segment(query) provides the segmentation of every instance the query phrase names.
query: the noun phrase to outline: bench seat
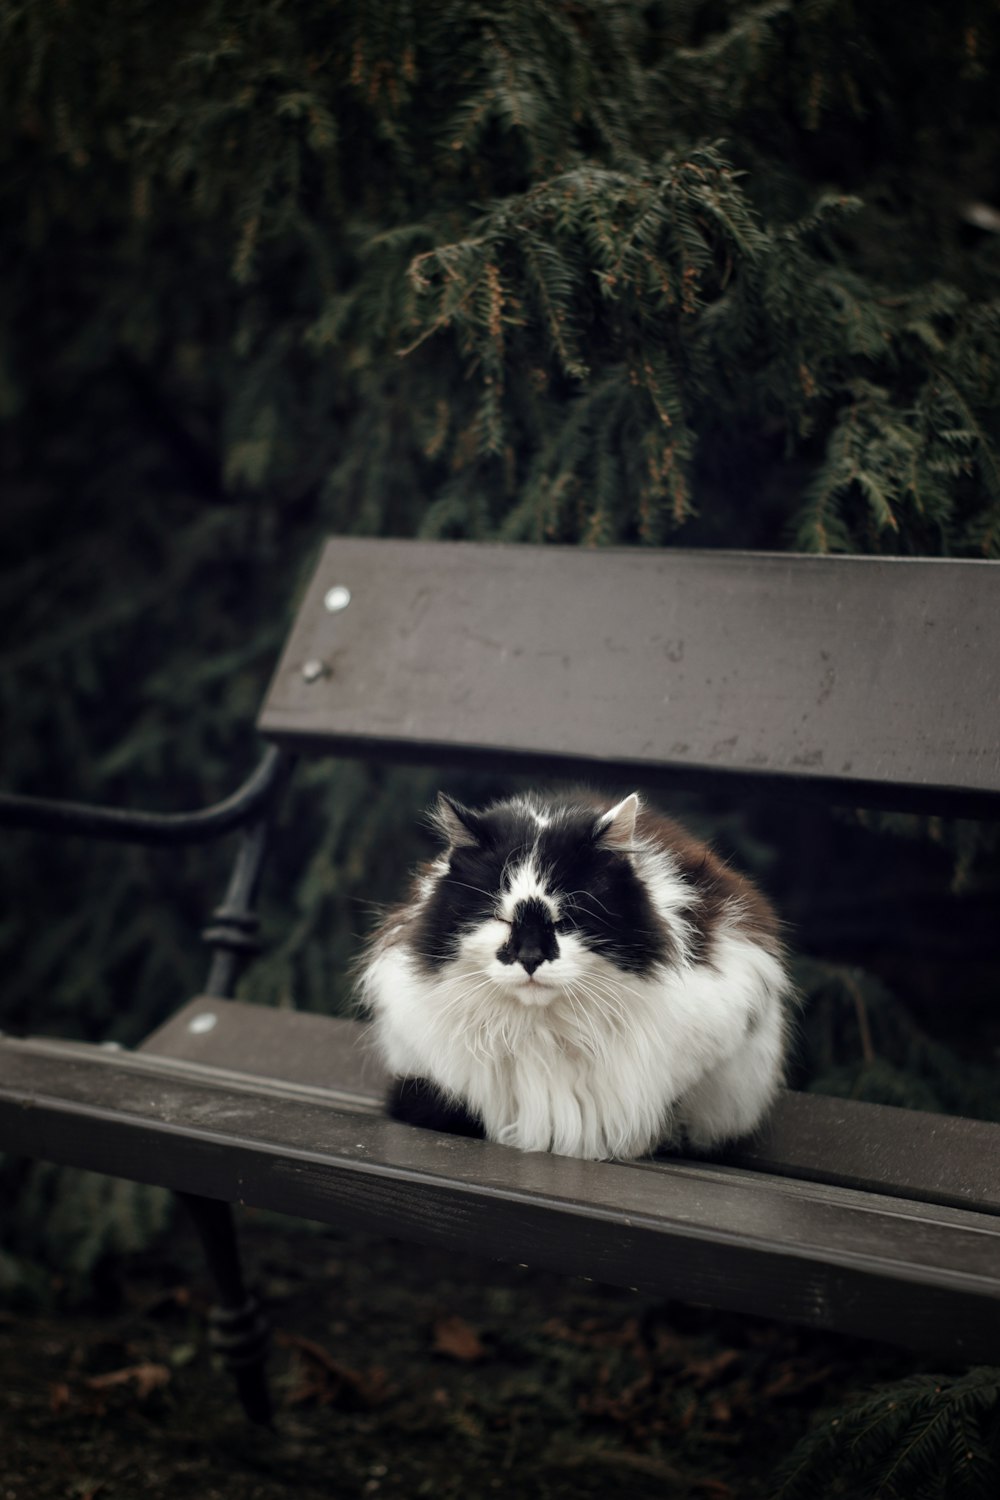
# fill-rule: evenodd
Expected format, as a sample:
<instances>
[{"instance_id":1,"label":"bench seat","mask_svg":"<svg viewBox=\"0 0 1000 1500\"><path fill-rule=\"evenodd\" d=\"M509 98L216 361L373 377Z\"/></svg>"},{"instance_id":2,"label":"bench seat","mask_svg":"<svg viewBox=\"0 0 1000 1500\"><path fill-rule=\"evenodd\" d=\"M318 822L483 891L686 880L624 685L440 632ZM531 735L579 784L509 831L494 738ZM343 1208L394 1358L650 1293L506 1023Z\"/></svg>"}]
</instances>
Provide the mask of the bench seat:
<instances>
[{"instance_id":1,"label":"bench seat","mask_svg":"<svg viewBox=\"0 0 1000 1500\"><path fill-rule=\"evenodd\" d=\"M136 1052L44 1039L0 1040L0 1126L8 1149L197 1194L567 1272L664 1296L880 1338L968 1362L993 1359L1000 1340L1000 1126L815 1096L785 1094L761 1138L721 1160L658 1159L629 1163L581 1162L408 1127L384 1117L381 1104L384 1081L357 1022L202 998L188 1004Z\"/></svg>"}]
</instances>

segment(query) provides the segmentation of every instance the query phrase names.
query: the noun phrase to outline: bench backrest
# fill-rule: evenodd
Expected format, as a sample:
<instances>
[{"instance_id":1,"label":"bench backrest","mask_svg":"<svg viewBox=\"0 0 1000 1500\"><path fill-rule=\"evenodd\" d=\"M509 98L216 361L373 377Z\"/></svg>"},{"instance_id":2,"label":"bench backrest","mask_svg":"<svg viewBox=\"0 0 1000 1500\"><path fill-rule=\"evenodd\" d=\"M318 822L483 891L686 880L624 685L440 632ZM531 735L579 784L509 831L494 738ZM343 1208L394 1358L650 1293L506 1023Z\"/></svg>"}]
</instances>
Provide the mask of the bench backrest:
<instances>
[{"instance_id":1,"label":"bench backrest","mask_svg":"<svg viewBox=\"0 0 1000 1500\"><path fill-rule=\"evenodd\" d=\"M1000 812L1000 565L987 562L792 556L786 554L624 549L609 550L334 538L325 547L258 720L262 733L297 749L465 763L486 762L656 782L662 775L783 777L849 800L987 814Z\"/></svg>"}]
</instances>

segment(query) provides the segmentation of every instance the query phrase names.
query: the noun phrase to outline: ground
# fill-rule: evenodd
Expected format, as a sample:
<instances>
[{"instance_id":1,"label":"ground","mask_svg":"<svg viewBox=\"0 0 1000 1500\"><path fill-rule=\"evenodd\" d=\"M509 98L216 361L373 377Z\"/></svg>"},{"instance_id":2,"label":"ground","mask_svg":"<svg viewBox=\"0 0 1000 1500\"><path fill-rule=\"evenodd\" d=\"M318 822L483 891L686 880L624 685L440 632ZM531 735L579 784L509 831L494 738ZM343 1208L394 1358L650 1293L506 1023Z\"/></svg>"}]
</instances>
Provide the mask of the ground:
<instances>
[{"instance_id":1,"label":"ground","mask_svg":"<svg viewBox=\"0 0 1000 1500\"><path fill-rule=\"evenodd\" d=\"M248 1214L241 1220L246 1259L268 1300L276 1340L271 1365L278 1412L274 1431L248 1428L208 1350L204 1322L209 1289L191 1237L180 1223L158 1249L123 1263L108 1284L103 1305L68 1311L0 1312L0 1387L6 1412L0 1452L0 1500L311 1500L315 1497L483 1497L691 1496L717 1500L772 1496L774 1465L827 1404L920 1367L915 1357L845 1338L659 1302L623 1290L398 1244L367 1240Z\"/></svg>"}]
</instances>

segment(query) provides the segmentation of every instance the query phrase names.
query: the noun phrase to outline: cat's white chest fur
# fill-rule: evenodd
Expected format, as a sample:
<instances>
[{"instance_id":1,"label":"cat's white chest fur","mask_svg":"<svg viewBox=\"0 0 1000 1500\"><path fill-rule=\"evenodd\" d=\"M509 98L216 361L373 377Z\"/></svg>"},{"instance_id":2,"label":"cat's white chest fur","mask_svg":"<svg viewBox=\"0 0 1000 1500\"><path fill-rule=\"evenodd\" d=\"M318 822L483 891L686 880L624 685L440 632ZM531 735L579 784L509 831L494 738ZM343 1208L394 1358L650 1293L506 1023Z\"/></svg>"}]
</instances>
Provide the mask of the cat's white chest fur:
<instances>
[{"instance_id":1,"label":"cat's white chest fur","mask_svg":"<svg viewBox=\"0 0 1000 1500\"><path fill-rule=\"evenodd\" d=\"M447 802L438 819L452 846L418 881L410 898L373 942L361 985L383 1060L397 1077L425 1080L480 1120L488 1138L519 1148L596 1159L637 1157L674 1138L705 1146L749 1132L758 1124L781 1082L789 988L771 913L758 892L665 819L641 821L637 796L608 809L516 799L476 815Z\"/></svg>"},{"instance_id":2,"label":"cat's white chest fur","mask_svg":"<svg viewBox=\"0 0 1000 1500\"><path fill-rule=\"evenodd\" d=\"M584 1003L581 988L557 995L544 1005L476 990L477 978L456 973L440 984L416 972L402 948L386 950L370 967L365 985L381 1054L394 1074L430 1079L481 1117L488 1138L519 1148L592 1159L633 1158L682 1135L700 1147L753 1130L781 1082L785 1024L780 999L787 986L779 962L762 949L735 936L721 943L718 969L686 968L640 980L604 972Z\"/></svg>"}]
</instances>

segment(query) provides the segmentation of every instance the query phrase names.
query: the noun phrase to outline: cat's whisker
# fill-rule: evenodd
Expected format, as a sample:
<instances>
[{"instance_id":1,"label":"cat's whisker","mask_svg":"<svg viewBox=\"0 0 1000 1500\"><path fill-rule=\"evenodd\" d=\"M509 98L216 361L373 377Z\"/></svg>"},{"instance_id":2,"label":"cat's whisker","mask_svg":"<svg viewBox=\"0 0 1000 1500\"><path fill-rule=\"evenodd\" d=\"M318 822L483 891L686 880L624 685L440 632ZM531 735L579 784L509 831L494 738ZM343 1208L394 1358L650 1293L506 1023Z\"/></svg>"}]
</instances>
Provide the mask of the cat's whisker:
<instances>
[{"instance_id":1,"label":"cat's whisker","mask_svg":"<svg viewBox=\"0 0 1000 1500\"><path fill-rule=\"evenodd\" d=\"M485 990L491 987L497 988L496 982L488 976L471 984L464 982L458 983L454 992L438 1010L439 1015L447 1014L466 1005Z\"/></svg>"},{"instance_id":2,"label":"cat's whisker","mask_svg":"<svg viewBox=\"0 0 1000 1500\"><path fill-rule=\"evenodd\" d=\"M575 985L567 989L567 994L582 1031L581 1041L585 1048L593 1057L607 1060L607 1047L599 1033L592 1017L586 1009L586 997L581 996Z\"/></svg>"},{"instance_id":3,"label":"cat's whisker","mask_svg":"<svg viewBox=\"0 0 1000 1500\"><path fill-rule=\"evenodd\" d=\"M518 855L523 853L523 849L515 849L508 854L503 865L498 883L498 887L502 892L507 886L511 867Z\"/></svg>"},{"instance_id":4,"label":"cat's whisker","mask_svg":"<svg viewBox=\"0 0 1000 1500\"><path fill-rule=\"evenodd\" d=\"M431 1019L437 1028L445 1026L451 1028L450 1035L460 1036L475 1025L480 1009L479 1001L487 997L483 996L472 997L462 996L435 1011Z\"/></svg>"},{"instance_id":5,"label":"cat's whisker","mask_svg":"<svg viewBox=\"0 0 1000 1500\"><path fill-rule=\"evenodd\" d=\"M595 1051L603 1058L610 1057L610 1050L614 1040L615 1028L610 1028L600 1026L595 1018L589 1016L588 1024L593 1040ZM588 996L584 1003L589 1007L591 1002Z\"/></svg>"},{"instance_id":6,"label":"cat's whisker","mask_svg":"<svg viewBox=\"0 0 1000 1500\"><path fill-rule=\"evenodd\" d=\"M598 973L590 972L584 976L583 982L587 984L591 991L595 993L607 993L617 999L623 991L639 998L639 991L634 987L614 982Z\"/></svg>"},{"instance_id":7,"label":"cat's whisker","mask_svg":"<svg viewBox=\"0 0 1000 1500\"><path fill-rule=\"evenodd\" d=\"M581 896L601 907L609 916L613 915L607 906L599 900L593 892L579 890L565 893L567 899L572 899L575 897Z\"/></svg>"},{"instance_id":8,"label":"cat's whisker","mask_svg":"<svg viewBox=\"0 0 1000 1500\"><path fill-rule=\"evenodd\" d=\"M441 883L458 886L493 900L495 893L479 887L458 880L451 876L441 876Z\"/></svg>"},{"instance_id":9,"label":"cat's whisker","mask_svg":"<svg viewBox=\"0 0 1000 1500\"><path fill-rule=\"evenodd\" d=\"M620 1003L612 991L606 990L596 990L592 993L606 1014L610 1014L619 1023L623 1033L629 1033L632 1028L628 1012Z\"/></svg>"},{"instance_id":10,"label":"cat's whisker","mask_svg":"<svg viewBox=\"0 0 1000 1500\"><path fill-rule=\"evenodd\" d=\"M600 988L595 976L588 976L588 980L583 983L589 983L590 987L586 994L586 999L600 1013L613 1016L620 1025L623 1034L628 1034L631 1030L628 1015L618 1003L612 991Z\"/></svg>"},{"instance_id":11,"label":"cat's whisker","mask_svg":"<svg viewBox=\"0 0 1000 1500\"><path fill-rule=\"evenodd\" d=\"M595 973L587 975L589 981L596 986L604 986L616 997L623 991L641 1001L641 992L635 986L627 984L624 979L616 975L615 979Z\"/></svg>"},{"instance_id":12,"label":"cat's whisker","mask_svg":"<svg viewBox=\"0 0 1000 1500\"><path fill-rule=\"evenodd\" d=\"M438 986L439 989L468 990L470 985L478 986L483 983L495 983L494 977L485 971L473 971L469 973L452 976Z\"/></svg>"}]
</instances>

